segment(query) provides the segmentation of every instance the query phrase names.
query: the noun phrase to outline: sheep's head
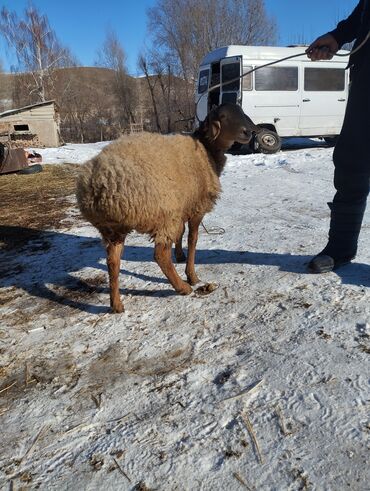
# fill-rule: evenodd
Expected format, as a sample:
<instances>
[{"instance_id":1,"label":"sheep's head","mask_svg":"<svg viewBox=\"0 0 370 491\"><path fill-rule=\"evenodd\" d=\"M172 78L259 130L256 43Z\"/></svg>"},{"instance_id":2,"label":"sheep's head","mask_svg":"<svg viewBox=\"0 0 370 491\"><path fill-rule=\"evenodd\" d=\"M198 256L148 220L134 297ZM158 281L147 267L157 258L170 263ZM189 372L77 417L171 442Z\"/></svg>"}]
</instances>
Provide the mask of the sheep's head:
<instances>
[{"instance_id":1,"label":"sheep's head","mask_svg":"<svg viewBox=\"0 0 370 491\"><path fill-rule=\"evenodd\" d=\"M231 147L234 142L245 144L249 143L254 133L258 132L259 128L253 123L249 117L245 115L241 107L235 104L225 103L211 110L206 119L200 125L199 132L202 137L214 146L221 150L226 150Z\"/></svg>"}]
</instances>

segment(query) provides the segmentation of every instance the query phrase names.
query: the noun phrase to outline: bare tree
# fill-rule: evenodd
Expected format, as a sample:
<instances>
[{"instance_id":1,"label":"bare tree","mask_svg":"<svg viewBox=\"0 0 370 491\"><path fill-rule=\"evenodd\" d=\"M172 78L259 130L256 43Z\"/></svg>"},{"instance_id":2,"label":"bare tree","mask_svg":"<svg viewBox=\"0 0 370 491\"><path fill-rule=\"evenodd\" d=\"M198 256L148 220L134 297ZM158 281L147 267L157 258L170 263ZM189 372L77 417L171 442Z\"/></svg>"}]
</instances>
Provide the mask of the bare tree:
<instances>
[{"instance_id":1,"label":"bare tree","mask_svg":"<svg viewBox=\"0 0 370 491\"><path fill-rule=\"evenodd\" d=\"M158 102L156 95L156 86L158 81L157 77L151 76L149 70L148 66L148 62L144 55L140 55L138 64L140 69L141 69L145 76L146 81L150 96L154 117L155 124L157 131L162 132L160 121L159 119Z\"/></svg>"},{"instance_id":2,"label":"bare tree","mask_svg":"<svg viewBox=\"0 0 370 491\"><path fill-rule=\"evenodd\" d=\"M53 76L58 68L76 64L69 50L61 45L57 38L55 33L50 26L46 15L43 15L32 5L24 11L24 18L19 18L15 11L10 11L4 6L0 15L0 32L5 39L9 47L14 50L18 63L16 71L23 73L27 72L29 76L23 78L29 102L42 102L53 97L53 87L54 81Z\"/></svg>"},{"instance_id":3,"label":"bare tree","mask_svg":"<svg viewBox=\"0 0 370 491\"><path fill-rule=\"evenodd\" d=\"M221 46L233 44L258 45L276 45L277 35L276 21L267 14L264 0L157 0L156 4L148 10L148 27L153 39L155 48L150 53L148 57L151 61L151 67L161 80L163 71L160 67L167 66L167 72L184 80L186 90L182 92L182 101L177 100L179 114L184 118L190 117L194 110L194 86L200 62L206 53Z\"/></svg>"},{"instance_id":4,"label":"bare tree","mask_svg":"<svg viewBox=\"0 0 370 491\"><path fill-rule=\"evenodd\" d=\"M106 38L102 47L98 52L98 57L95 65L109 69L114 70L114 82L113 91L118 101L118 115L121 123L124 127L130 122L135 123L137 116L135 111L136 107L137 95L135 89L135 83L129 75L126 66L126 55L122 46L115 32L111 30L106 33Z\"/></svg>"},{"instance_id":5,"label":"bare tree","mask_svg":"<svg viewBox=\"0 0 370 491\"><path fill-rule=\"evenodd\" d=\"M169 133L173 131L184 130L188 129L188 123L182 120L188 120L189 111L193 106L193 102L190 108L187 103L188 92L192 90L193 84L189 89L189 84L184 79L173 74L171 65L167 63L160 57L156 56L156 52L150 51L139 56L138 67L145 77L137 80L141 89L141 104L144 110L146 120L150 120L151 124L151 128L161 132Z\"/></svg>"},{"instance_id":6,"label":"bare tree","mask_svg":"<svg viewBox=\"0 0 370 491\"><path fill-rule=\"evenodd\" d=\"M173 67L174 73L181 76L186 80L195 79L200 60L206 52L221 46L233 44L260 45L266 44L271 45L276 44L277 34L276 21L267 14L264 0L157 0L157 4L148 11L149 29L157 46L162 54Z\"/></svg>"},{"instance_id":7,"label":"bare tree","mask_svg":"<svg viewBox=\"0 0 370 491\"><path fill-rule=\"evenodd\" d=\"M119 135L120 130L116 115L117 100L112 92L112 87L114 83L114 71L98 67L72 67L57 71L56 88L58 95L57 101L59 106L61 123L61 134L64 141L90 142L115 138Z\"/></svg>"}]
</instances>

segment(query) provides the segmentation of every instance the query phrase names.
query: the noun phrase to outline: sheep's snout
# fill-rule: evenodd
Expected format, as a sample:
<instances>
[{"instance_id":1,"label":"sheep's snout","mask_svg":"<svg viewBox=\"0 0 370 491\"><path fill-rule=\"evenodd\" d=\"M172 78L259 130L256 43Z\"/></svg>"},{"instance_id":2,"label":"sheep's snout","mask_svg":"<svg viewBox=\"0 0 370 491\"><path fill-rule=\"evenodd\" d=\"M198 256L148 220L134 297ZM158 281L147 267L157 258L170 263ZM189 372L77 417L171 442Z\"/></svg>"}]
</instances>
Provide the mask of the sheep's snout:
<instances>
[{"instance_id":1,"label":"sheep's snout","mask_svg":"<svg viewBox=\"0 0 370 491\"><path fill-rule=\"evenodd\" d=\"M236 140L234 141L238 141L240 143L245 144L250 142L253 136L253 132L249 129L247 127L243 127L241 130L240 134Z\"/></svg>"}]
</instances>

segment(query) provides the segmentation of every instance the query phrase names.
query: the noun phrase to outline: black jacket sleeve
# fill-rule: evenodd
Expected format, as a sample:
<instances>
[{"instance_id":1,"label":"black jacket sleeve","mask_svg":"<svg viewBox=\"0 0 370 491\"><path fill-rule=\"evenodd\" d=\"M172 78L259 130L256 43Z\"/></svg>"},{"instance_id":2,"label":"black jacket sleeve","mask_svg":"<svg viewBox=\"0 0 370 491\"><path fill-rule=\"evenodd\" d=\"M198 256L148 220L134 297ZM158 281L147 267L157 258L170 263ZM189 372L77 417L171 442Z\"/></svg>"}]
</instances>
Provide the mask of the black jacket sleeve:
<instances>
[{"instance_id":1,"label":"black jacket sleeve","mask_svg":"<svg viewBox=\"0 0 370 491\"><path fill-rule=\"evenodd\" d=\"M345 44L353 41L356 37L358 33L359 28L361 24L361 18L363 10L365 0L360 0L357 6L347 19L340 22L334 30L330 32L339 44L339 47L341 47Z\"/></svg>"}]
</instances>

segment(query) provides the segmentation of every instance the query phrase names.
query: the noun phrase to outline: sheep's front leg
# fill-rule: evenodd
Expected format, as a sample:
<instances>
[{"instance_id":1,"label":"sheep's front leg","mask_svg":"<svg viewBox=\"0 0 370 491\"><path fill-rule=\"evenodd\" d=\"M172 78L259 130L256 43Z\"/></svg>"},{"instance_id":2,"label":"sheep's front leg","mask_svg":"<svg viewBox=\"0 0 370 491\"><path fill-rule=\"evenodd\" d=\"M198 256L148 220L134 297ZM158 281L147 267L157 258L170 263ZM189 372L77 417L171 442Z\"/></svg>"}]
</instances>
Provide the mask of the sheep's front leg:
<instances>
[{"instance_id":1,"label":"sheep's front leg","mask_svg":"<svg viewBox=\"0 0 370 491\"><path fill-rule=\"evenodd\" d=\"M202 217L195 217L188 221L189 228L188 243L188 255L186 267L185 271L189 285L195 285L200 281L195 271L195 254L198 237L198 232L199 226L202 220Z\"/></svg>"},{"instance_id":2,"label":"sheep's front leg","mask_svg":"<svg viewBox=\"0 0 370 491\"><path fill-rule=\"evenodd\" d=\"M175 254L176 262L179 263L184 262L186 261L186 257L183 251L182 244L183 237L185 230L185 224L183 224L182 232L178 240L176 241L175 246Z\"/></svg>"},{"instance_id":3,"label":"sheep's front leg","mask_svg":"<svg viewBox=\"0 0 370 491\"><path fill-rule=\"evenodd\" d=\"M172 261L171 254L172 244L156 244L155 247L154 257L156 261L160 267L165 276L166 276L173 287L178 293L185 295L192 293L192 288L185 282L180 278L174 266Z\"/></svg>"},{"instance_id":4,"label":"sheep's front leg","mask_svg":"<svg viewBox=\"0 0 370 491\"><path fill-rule=\"evenodd\" d=\"M107 264L109 276L110 292L110 303L113 313L120 313L124 312L124 307L121 301L119 291L119 279L120 265L121 255L123 250L124 242L118 241L116 242L107 242L106 246L107 252Z\"/></svg>"}]
</instances>

